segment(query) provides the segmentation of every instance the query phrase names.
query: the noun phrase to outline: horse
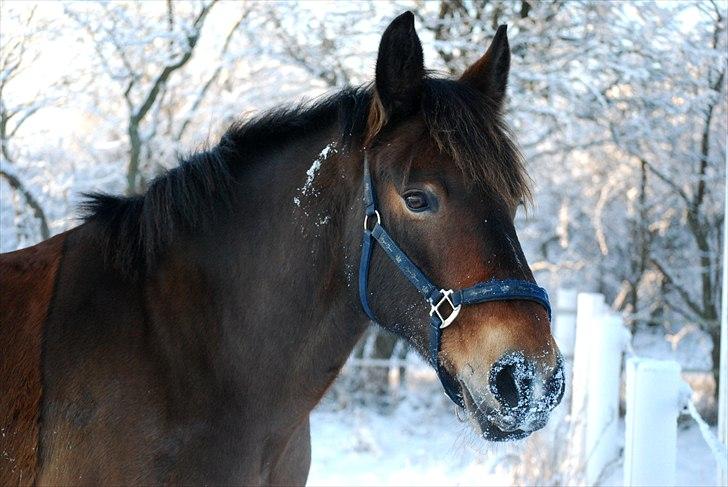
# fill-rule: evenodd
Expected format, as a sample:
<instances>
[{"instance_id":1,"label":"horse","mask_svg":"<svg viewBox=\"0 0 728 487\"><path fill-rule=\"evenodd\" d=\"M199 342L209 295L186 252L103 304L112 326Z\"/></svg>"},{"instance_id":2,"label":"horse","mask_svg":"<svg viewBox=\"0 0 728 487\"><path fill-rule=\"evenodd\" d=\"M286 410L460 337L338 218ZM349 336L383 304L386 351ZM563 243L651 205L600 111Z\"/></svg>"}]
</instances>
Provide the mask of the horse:
<instances>
[{"instance_id":1,"label":"horse","mask_svg":"<svg viewBox=\"0 0 728 487\"><path fill-rule=\"evenodd\" d=\"M488 441L518 440L543 427L564 391L561 357L550 332L550 310L545 292L537 286L515 233L515 210L530 198L530 183L521 154L502 117L511 57L505 26L499 28L485 54L456 80L426 72L412 12L394 18L381 37L373 82L310 101L274 109L248 121L234 123L211 148L182 159L177 167L151 181L143 195L87 194L81 224L42 243L0 256L0 424L1 428L0 484L304 484L311 461L309 415L339 372L370 320L401 337L433 364L449 396L466 412L475 431Z\"/></svg>"}]
</instances>

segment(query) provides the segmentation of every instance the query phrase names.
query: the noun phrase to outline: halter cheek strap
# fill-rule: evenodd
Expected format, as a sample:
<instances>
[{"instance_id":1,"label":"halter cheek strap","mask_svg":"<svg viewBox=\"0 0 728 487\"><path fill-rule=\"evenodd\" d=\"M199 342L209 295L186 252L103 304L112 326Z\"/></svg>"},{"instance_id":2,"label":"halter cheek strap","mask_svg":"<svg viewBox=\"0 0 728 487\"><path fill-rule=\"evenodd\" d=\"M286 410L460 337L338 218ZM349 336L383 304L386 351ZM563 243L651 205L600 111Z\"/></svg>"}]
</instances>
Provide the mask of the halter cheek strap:
<instances>
[{"instance_id":1,"label":"halter cheek strap","mask_svg":"<svg viewBox=\"0 0 728 487\"><path fill-rule=\"evenodd\" d=\"M544 289L529 281L512 279L481 282L471 287L459 290L445 289L434 285L428 278L397 245L382 226L381 217L377 209L375 192L369 168L368 160L365 153L364 164L364 205L365 211L362 250L359 271L359 295L362 308L372 321L377 322L368 300L368 278L374 243L378 243L391 260L424 298L430 306L429 351L429 361L436 371L446 393L457 405L464 407L462 395L456 379L443 367L439 359L442 330L454 322L463 306L494 301L525 300L535 302L543 306L551 321L551 309L547 293Z\"/></svg>"}]
</instances>

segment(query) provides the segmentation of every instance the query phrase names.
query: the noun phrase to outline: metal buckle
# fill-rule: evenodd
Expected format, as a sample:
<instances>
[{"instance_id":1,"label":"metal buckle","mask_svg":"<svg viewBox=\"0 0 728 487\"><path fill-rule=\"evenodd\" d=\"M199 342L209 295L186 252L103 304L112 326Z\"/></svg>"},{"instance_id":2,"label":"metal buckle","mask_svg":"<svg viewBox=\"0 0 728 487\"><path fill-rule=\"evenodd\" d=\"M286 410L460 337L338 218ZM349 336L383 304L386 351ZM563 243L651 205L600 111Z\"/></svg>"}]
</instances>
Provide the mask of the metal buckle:
<instances>
[{"instance_id":1,"label":"metal buckle","mask_svg":"<svg viewBox=\"0 0 728 487\"><path fill-rule=\"evenodd\" d=\"M443 329L452 324L459 314L462 305L455 306L450 297L454 292L452 289L448 290L441 289L442 296L440 300L435 304L430 300L431 309L429 313L431 317L436 313L441 322L440 329ZM442 315L439 309L441 305L446 302L447 302L451 308L451 312L445 319Z\"/></svg>"},{"instance_id":2,"label":"metal buckle","mask_svg":"<svg viewBox=\"0 0 728 487\"><path fill-rule=\"evenodd\" d=\"M377 209L373 212L377 219L376 224L381 224L381 217ZM366 214L365 213L364 222L364 230L368 230L367 223L368 223L368 219L370 215Z\"/></svg>"}]
</instances>

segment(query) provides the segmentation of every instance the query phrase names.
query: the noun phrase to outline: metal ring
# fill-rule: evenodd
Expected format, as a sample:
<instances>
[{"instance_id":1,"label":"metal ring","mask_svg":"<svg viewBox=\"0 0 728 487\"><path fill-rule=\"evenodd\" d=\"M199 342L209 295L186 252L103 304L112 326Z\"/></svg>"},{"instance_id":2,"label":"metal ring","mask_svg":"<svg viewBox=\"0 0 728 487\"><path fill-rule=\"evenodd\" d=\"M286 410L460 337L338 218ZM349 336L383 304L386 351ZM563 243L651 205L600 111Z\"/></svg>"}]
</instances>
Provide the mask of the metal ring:
<instances>
[{"instance_id":1,"label":"metal ring","mask_svg":"<svg viewBox=\"0 0 728 487\"><path fill-rule=\"evenodd\" d=\"M376 211L375 209L374 214L377 218L376 224L378 225L381 224L381 217L377 209ZM364 223L364 230L368 230L367 226L369 214L365 214Z\"/></svg>"}]
</instances>

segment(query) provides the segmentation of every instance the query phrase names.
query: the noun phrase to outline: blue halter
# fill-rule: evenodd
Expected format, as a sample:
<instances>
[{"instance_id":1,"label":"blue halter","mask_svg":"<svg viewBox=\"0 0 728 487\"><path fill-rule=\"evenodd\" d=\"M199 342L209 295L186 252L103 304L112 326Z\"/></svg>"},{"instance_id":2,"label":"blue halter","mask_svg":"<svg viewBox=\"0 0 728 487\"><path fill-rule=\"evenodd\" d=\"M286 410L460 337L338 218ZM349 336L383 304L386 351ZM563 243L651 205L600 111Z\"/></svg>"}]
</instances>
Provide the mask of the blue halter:
<instances>
[{"instance_id":1,"label":"blue halter","mask_svg":"<svg viewBox=\"0 0 728 487\"><path fill-rule=\"evenodd\" d=\"M435 286L397 245L382 226L380 214L377 210L375 192L369 168L368 160L365 153L364 164L364 200L365 210L363 240L359 272L359 294L362 307L372 321L377 321L368 303L368 277L374 242L378 242L383 250L426 300L430 307L429 361L435 369L448 397L460 407L464 407L463 398L456 380L442 366L438 357L441 342L442 330L454 322L463 305L468 305L493 301L526 300L535 302L544 306L551 321L551 309L547 292L542 288L531 282L516 279L494 280L478 283L471 287L458 290L446 289ZM372 229L368 228L369 218L376 218L376 222ZM446 304L450 312L441 309Z\"/></svg>"}]
</instances>

